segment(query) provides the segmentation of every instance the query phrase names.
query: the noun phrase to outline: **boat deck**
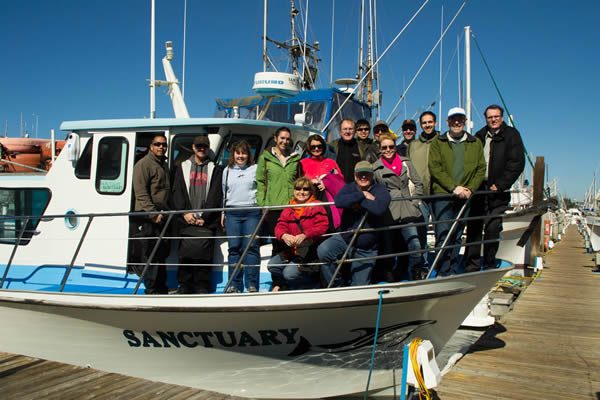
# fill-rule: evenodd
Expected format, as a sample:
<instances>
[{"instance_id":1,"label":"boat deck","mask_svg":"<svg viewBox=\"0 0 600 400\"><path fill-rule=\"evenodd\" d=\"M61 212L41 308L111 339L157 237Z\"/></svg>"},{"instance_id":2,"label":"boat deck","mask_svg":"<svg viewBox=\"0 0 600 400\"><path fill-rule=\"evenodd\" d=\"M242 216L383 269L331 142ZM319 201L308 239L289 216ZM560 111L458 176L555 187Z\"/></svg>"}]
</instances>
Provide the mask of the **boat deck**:
<instances>
[{"instance_id":1,"label":"boat deck","mask_svg":"<svg viewBox=\"0 0 600 400\"><path fill-rule=\"evenodd\" d=\"M563 239L545 258L543 272L518 299L513 310L491 328L472 346L471 351L444 377L436 392L438 399L600 399L600 274L594 274L590 271L593 266L593 255L585 253L583 240L572 225ZM137 399L240 399L232 396L180 386L156 382L17 355L0 353L0 384L3 398L48 399L79 399L83 398L106 399L122 398Z\"/></svg>"},{"instance_id":2,"label":"boat deck","mask_svg":"<svg viewBox=\"0 0 600 400\"><path fill-rule=\"evenodd\" d=\"M544 269L540 278L535 280L516 302L512 311L505 315L504 321L497 323L484 334L465 357L445 376L436 391L440 400L467 399L600 399L600 274L592 273L593 255L586 253L583 240L575 226L571 225L563 238L550 253L544 257Z\"/></svg>"}]
</instances>

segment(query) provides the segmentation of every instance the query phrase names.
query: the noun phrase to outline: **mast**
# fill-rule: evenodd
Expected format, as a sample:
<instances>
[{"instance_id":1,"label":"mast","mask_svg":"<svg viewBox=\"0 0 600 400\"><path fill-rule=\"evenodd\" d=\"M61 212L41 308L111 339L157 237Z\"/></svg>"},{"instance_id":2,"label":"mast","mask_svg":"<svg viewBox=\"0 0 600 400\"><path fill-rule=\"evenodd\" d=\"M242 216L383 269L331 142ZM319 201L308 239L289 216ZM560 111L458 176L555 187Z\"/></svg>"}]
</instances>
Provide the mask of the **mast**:
<instances>
[{"instance_id":1,"label":"mast","mask_svg":"<svg viewBox=\"0 0 600 400\"><path fill-rule=\"evenodd\" d=\"M465 72L466 86L466 107L465 107L467 123L466 130L470 134L472 130L471 101L471 76L470 53L470 26L465 26L465 62L466 68Z\"/></svg>"},{"instance_id":2,"label":"mast","mask_svg":"<svg viewBox=\"0 0 600 400\"><path fill-rule=\"evenodd\" d=\"M263 38L263 72L266 72L267 68L267 14L268 0L264 0L264 17Z\"/></svg>"},{"instance_id":3,"label":"mast","mask_svg":"<svg viewBox=\"0 0 600 400\"><path fill-rule=\"evenodd\" d=\"M156 117L155 104L155 0L151 0L151 56L150 85L150 118L153 119Z\"/></svg>"},{"instance_id":4,"label":"mast","mask_svg":"<svg viewBox=\"0 0 600 400\"><path fill-rule=\"evenodd\" d=\"M361 5L361 11L360 16L361 20L360 27L361 25L359 45L358 64L358 68L357 79L360 79L362 76L363 67L362 69L363 57L364 33L364 12L365 0L362 0ZM359 96L362 100L362 94L364 86L359 89Z\"/></svg>"},{"instance_id":5,"label":"mast","mask_svg":"<svg viewBox=\"0 0 600 400\"><path fill-rule=\"evenodd\" d=\"M442 110L442 92L443 70L443 42L443 18L444 14L443 10L443 6L442 4L441 13L441 19L440 34L441 38L440 43L440 59L439 82L439 111L438 118L440 125L440 130L441 132Z\"/></svg>"},{"instance_id":6,"label":"mast","mask_svg":"<svg viewBox=\"0 0 600 400\"><path fill-rule=\"evenodd\" d=\"M182 93L182 98L184 98L184 93L185 71L186 49L186 36L187 14L187 0L184 0L184 24L183 28L184 32L183 33L183 56L182 77L181 87Z\"/></svg>"},{"instance_id":7,"label":"mast","mask_svg":"<svg viewBox=\"0 0 600 400\"><path fill-rule=\"evenodd\" d=\"M334 24L335 18L334 20L335 10L335 0L332 1L332 5L331 34L331 40L330 71L330 87L333 87L333 73L334 51Z\"/></svg>"}]
</instances>

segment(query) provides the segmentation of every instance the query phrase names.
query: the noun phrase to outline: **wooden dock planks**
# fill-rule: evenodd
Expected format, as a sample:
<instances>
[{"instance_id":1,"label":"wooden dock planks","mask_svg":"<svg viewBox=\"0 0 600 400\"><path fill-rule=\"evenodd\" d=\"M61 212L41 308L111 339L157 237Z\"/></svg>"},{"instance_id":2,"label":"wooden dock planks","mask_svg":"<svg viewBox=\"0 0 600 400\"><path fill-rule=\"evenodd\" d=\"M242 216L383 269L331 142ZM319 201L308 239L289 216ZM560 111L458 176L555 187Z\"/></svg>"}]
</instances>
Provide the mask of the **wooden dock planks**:
<instances>
[{"instance_id":1,"label":"wooden dock planks","mask_svg":"<svg viewBox=\"0 0 600 400\"><path fill-rule=\"evenodd\" d=\"M514 310L506 315L505 321L496 324L486 332L470 351L444 378L435 392L440 400L467 399L600 399L600 274L592 274L593 256L585 253L583 240L574 226L570 226L566 234L553 250L544 257L544 269L540 278L535 280L516 302Z\"/></svg>"}]
</instances>

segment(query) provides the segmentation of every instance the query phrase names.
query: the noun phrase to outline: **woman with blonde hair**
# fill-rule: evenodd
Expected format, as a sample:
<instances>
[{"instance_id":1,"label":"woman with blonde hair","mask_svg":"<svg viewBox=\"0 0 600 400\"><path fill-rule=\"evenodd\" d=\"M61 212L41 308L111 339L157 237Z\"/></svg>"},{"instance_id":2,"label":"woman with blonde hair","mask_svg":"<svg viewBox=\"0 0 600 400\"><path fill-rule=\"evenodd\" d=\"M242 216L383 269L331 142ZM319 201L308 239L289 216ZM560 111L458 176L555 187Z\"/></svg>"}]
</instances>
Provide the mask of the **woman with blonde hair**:
<instances>
[{"instance_id":1,"label":"woman with blonde hair","mask_svg":"<svg viewBox=\"0 0 600 400\"><path fill-rule=\"evenodd\" d=\"M284 250L270 259L268 268L272 275L273 291L283 290L287 288L294 289L306 289L319 287L320 281L318 270L313 271L300 265L304 263L317 262L316 250L328 228L328 220L326 212L323 206L288 207L282 211L275 229L275 237L283 243ZM294 181L294 196L290 202L291 205L300 205L315 202L315 188L310 179L306 177L300 177Z\"/></svg>"}]
</instances>

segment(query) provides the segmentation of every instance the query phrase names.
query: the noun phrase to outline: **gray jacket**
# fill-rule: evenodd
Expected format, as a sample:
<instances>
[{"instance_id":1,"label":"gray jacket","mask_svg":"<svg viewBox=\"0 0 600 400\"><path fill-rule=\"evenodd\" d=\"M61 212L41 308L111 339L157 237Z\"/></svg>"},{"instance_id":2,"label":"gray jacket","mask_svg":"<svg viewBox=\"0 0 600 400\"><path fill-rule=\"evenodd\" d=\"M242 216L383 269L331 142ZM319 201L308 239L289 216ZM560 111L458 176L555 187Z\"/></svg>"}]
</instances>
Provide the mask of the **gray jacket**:
<instances>
[{"instance_id":1,"label":"gray jacket","mask_svg":"<svg viewBox=\"0 0 600 400\"><path fill-rule=\"evenodd\" d=\"M408 200L393 200L396 198L408 198L413 196L411 195L419 196L423 195L423 184L416 170L408 157L399 156L402 161L402 171L398 176L383 164L381 158L373 163L374 175L374 182L385 185L390 193L392 199L389 208L393 221L398 222L404 218L419 217L422 215L419 209L420 199ZM409 186L409 175L410 181L414 186L414 193L411 194Z\"/></svg>"}]
</instances>

